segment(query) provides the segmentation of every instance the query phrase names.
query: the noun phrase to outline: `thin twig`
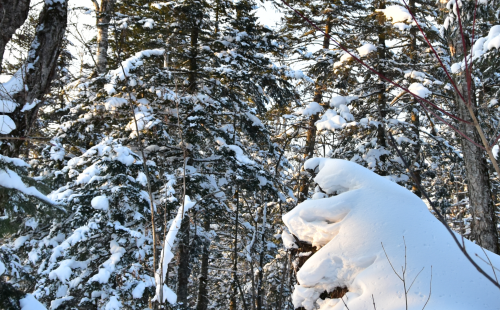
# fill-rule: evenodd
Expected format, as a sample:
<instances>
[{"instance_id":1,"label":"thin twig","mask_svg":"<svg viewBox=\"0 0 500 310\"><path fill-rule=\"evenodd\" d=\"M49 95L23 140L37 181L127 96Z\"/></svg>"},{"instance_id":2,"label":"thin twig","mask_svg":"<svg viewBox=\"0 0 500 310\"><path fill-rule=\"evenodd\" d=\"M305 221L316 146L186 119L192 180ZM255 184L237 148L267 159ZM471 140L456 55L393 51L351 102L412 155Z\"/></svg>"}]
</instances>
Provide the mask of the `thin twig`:
<instances>
[{"instance_id":1,"label":"thin twig","mask_svg":"<svg viewBox=\"0 0 500 310\"><path fill-rule=\"evenodd\" d=\"M495 278L498 284L498 279L495 271L495 267L494 269L490 259L489 258L489 257L483 247L481 247L482 250L486 257L487 257L489 264L492 268L492 270L494 274ZM480 257L477 254L476 252L476 256Z\"/></svg>"},{"instance_id":2,"label":"thin twig","mask_svg":"<svg viewBox=\"0 0 500 310\"><path fill-rule=\"evenodd\" d=\"M423 310L424 310L428 303L431 297L432 291L432 264L431 266L431 270L430 285L430 289L428 298L422 309Z\"/></svg>"},{"instance_id":3,"label":"thin twig","mask_svg":"<svg viewBox=\"0 0 500 310\"><path fill-rule=\"evenodd\" d=\"M342 301L347 309L348 310L350 310L343 298L344 297L340 297Z\"/></svg>"},{"instance_id":4,"label":"thin twig","mask_svg":"<svg viewBox=\"0 0 500 310\"><path fill-rule=\"evenodd\" d=\"M396 271L392 264L392 263L389 258L386 251L384 246L382 242L381 243L382 247L388 261L395 274L396 274L401 281L403 281L403 279Z\"/></svg>"}]
</instances>

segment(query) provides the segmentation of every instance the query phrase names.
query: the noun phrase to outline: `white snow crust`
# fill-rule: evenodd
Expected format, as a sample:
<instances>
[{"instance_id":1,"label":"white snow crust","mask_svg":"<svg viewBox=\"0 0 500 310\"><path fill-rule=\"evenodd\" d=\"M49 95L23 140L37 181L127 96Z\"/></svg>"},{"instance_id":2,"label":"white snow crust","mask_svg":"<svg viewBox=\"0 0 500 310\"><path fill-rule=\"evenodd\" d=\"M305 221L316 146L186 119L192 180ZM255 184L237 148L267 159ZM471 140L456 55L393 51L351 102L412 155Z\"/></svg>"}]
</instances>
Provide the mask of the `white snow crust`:
<instances>
[{"instance_id":1,"label":"white snow crust","mask_svg":"<svg viewBox=\"0 0 500 310\"><path fill-rule=\"evenodd\" d=\"M109 208L109 202L108 198L104 195L105 196L97 196L92 199L91 204L94 209L102 210L107 211Z\"/></svg>"},{"instance_id":2,"label":"white snow crust","mask_svg":"<svg viewBox=\"0 0 500 310\"><path fill-rule=\"evenodd\" d=\"M320 249L305 262L297 274L298 283L293 294L294 307L302 306L307 310L318 309L325 310L346 309L341 299L320 299L319 295L325 291L331 291L337 287L346 286L349 291L343 298L349 309L373 309L372 293L378 310L405 309L405 296L402 282L392 269L388 259L400 275L405 264L405 242L407 247L406 260L406 274L407 288L415 278L415 282L408 293L408 309L422 309L430 294L430 284L432 284L432 293L425 309L443 310L498 309L500 302L498 290L474 268L461 252L443 225L431 214L422 200L406 189L352 162L335 159L314 158L305 162L305 168L314 170L318 173L314 180L328 195L339 194L333 197L305 201L283 217L286 226L299 240L306 241ZM464 240L468 252L485 271L494 277L491 266L485 263L489 258L494 266L500 267L500 257L479 247L468 240ZM382 247L382 243L387 253L387 258Z\"/></svg>"},{"instance_id":3,"label":"white snow crust","mask_svg":"<svg viewBox=\"0 0 500 310\"><path fill-rule=\"evenodd\" d=\"M377 50L376 46L372 45L374 44L367 43L358 48L357 49L358 52L361 57L365 56Z\"/></svg>"},{"instance_id":4,"label":"white snow crust","mask_svg":"<svg viewBox=\"0 0 500 310\"><path fill-rule=\"evenodd\" d=\"M337 129L341 129L346 126L346 121L342 116L338 115L337 115L336 111L329 109L323 114L323 115L320 120L316 122L316 126L318 130L329 130L333 131Z\"/></svg>"},{"instance_id":5,"label":"white snow crust","mask_svg":"<svg viewBox=\"0 0 500 310\"><path fill-rule=\"evenodd\" d=\"M383 12L387 19L392 19L393 24L394 23L406 22L411 22L412 21L412 17L411 15L406 8L403 7L398 5L393 5L386 7L386 9L378 9L375 11L379 12Z\"/></svg>"},{"instance_id":6,"label":"white snow crust","mask_svg":"<svg viewBox=\"0 0 500 310\"><path fill-rule=\"evenodd\" d=\"M12 131L16 129L16 126L14 122L9 116L5 115L0 115L0 134L8 134Z\"/></svg>"},{"instance_id":7,"label":"white snow crust","mask_svg":"<svg viewBox=\"0 0 500 310\"><path fill-rule=\"evenodd\" d=\"M111 275L115 270L118 263L125 252L124 248L119 246L119 245L114 239L110 243L110 251L111 255L109 259L103 263L99 270L98 274L95 275L88 281L91 282L108 283L109 279ZM110 297L110 302L114 298Z\"/></svg>"},{"instance_id":8,"label":"white snow crust","mask_svg":"<svg viewBox=\"0 0 500 310\"><path fill-rule=\"evenodd\" d=\"M304 108L300 108L296 113L297 115L301 115L307 117L314 115L323 111L323 109L319 103L315 102L311 102Z\"/></svg>"},{"instance_id":9,"label":"white snow crust","mask_svg":"<svg viewBox=\"0 0 500 310\"><path fill-rule=\"evenodd\" d=\"M24 298L20 299L20 302L21 310L48 310L31 294L27 294Z\"/></svg>"},{"instance_id":10,"label":"white snow crust","mask_svg":"<svg viewBox=\"0 0 500 310\"><path fill-rule=\"evenodd\" d=\"M195 206L196 202L191 200L189 196L185 196L184 206L179 206L178 212L170 227L168 232L166 236L165 236L163 248L161 254L161 262L160 269L155 273L156 291L156 295L153 300L158 300L160 293L160 288L163 287L162 296L163 294L163 303L166 299L170 304L175 304L177 300L177 296L169 287L162 283L166 278L166 273L168 269L168 265L174 256L172 249L178 232L181 226L182 220L187 211L194 206ZM136 292L137 294L140 292Z\"/></svg>"},{"instance_id":11,"label":"white snow crust","mask_svg":"<svg viewBox=\"0 0 500 310\"><path fill-rule=\"evenodd\" d=\"M0 99L0 112L3 113L12 113L18 105L17 103L7 99Z\"/></svg>"},{"instance_id":12,"label":"white snow crust","mask_svg":"<svg viewBox=\"0 0 500 310\"><path fill-rule=\"evenodd\" d=\"M0 170L0 186L5 188L9 188L18 190L27 195L35 197L50 204L55 204L55 202L50 199L37 190L35 187L31 186L29 187L24 184L20 176L15 172L7 168L4 170Z\"/></svg>"},{"instance_id":13,"label":"white snow crust","mask_svg":"<svg viewBox=\"0 0 500 310\"><path fill-rule=\"evenodd\" d=\"M432 92L427 88L420 83L413 83L409 86L408 90L420 97L423 98L425 98L432 94Z\"/></svg>"}]
</instances>

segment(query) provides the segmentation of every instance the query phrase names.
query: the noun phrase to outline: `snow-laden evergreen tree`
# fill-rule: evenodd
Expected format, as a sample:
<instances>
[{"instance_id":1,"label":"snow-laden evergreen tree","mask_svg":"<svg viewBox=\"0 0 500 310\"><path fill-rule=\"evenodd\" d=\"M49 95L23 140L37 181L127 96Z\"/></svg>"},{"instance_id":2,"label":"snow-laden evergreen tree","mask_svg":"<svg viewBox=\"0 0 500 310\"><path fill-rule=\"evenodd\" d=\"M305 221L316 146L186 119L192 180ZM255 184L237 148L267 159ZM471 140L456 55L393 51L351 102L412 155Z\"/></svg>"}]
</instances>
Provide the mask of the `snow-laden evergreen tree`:
<instances>
[{"instance_id":1,"label":"snow-laden evergreen tree","mask_svg":"<svg viewBox=\"0 0 500 310\"><path fill-rule=\"evenodd\" d=\"M79 156L71 158L55 177L64 179L66 184L48 196L65 210L44 223L27 231L28 235L18 238L14 243L19 243L19 238L25 238L24 243L17 249L21 258L32 270L30 275L33 279L34 289L34 296L48 307L56 308L60 306L81 308L89 307L108 308L127 307L125 308L147 307L149 295L145 291L153 291L154 279L150 271L152 267L151 204L146 188L146 180L141 159L128 148L109 138ZM154 176L156 168L153 162L148 162L149 171Z\"/></svg>"}]
</instances>

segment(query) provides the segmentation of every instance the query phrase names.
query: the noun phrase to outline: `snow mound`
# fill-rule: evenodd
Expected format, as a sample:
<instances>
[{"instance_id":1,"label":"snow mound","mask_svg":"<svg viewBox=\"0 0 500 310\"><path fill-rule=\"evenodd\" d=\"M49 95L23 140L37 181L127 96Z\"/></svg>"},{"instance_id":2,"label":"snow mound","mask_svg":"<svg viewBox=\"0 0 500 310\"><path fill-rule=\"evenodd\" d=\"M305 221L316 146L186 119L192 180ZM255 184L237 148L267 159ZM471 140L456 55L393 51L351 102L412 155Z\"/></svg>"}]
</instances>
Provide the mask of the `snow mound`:
<instances>
[{"instance_id":1,"label":"snow mound","mask_svg":"<svg viewBox=\"0 0 500 310\"><path fill-rule=\"evenodd\" d=\"M357 50L360 56L363 57L377 50L376 46L372 45L374 44L367 43L361 46L362 47L357 48Z\"/></svg>"},{"instance_id":2,"label":"snow mound","mask_svg":"<svg viewBox=\"0 0 500 310\"><path fill-rule=\"evenodd\" d=\"M428 210L423 201L406 189L352 162L335 159L314 158L305 162L305 168L319 172L314 180L320 188L332 197L305 201L283 217L284 221L290 232L300 240L305 241L319 248L304 264L297 274L298 283L293 294L294 307L303 307L307 310L316 309L344 309L343 300L350 309L373 309L372 293L377 309L405 309L405 297L403 283L393 271L388 258L401 277L405 261L405 242L407 247L406 260L406 287L416 279L408 294L408 309L422 309L427 300L432 282L432 292L426 309L444 310L477 309L496 309L500 303L500 295L497 288L487 280L468 262L444 227ZM469 253L483 269L493 277L492 268L486 264L485 252L494 266L500 267L500 257L483 249L469 241L465 240L465 245ZM348 287L348 292L342 299L320 299L319 295L325 291L330 292L339 287Z\"/></svg>"},{"instance_id":3,"label":"snow mound","mask_svg":"<svg viewBox=\"0 0 500 310\"><path fill-rule=\"evenodd\" d=\"M420 97L422 98L426 98L433 93L427 88L420 83L413 83L409 86L408 90Z\"/></svg>"},{"instance_id":4,"label":"snow mound","mask_svg":"<svg viewBox=\"0 0 500 310\"><path fill-rule=\"evenodd\" d=\"M27 295L18 302L20 302L21 310L46 310L46 308L31 294L25 294Z\"/></svg>"},{"instance_id":5,"label":"snow mound","mask_svg":"<svg viewBox=\"0 0 500 310\"><path fill-rule=\"evenodd\" d=\"M341 129L346 126L346 121L342 116L338 115L337 114L334 110L328 109L324 114L319 121L316 122L316 126L319 131L324 130L329 130L334 131L337 129Z\"/></svg>"},{"instance_id":6,"label":"snow mound","mask_svg":"<svg viewBox=\"0 0 500 310\"><path fill-rule=\"evenodd\" d=\"M15 129L16 129L16 126L14 122L9 116L5 115L0 115L0 134L8 134Z\"/></svg>"},{"instance_id":7,"label":"snow mound","mask_svg":"<svg viewBox=\"0 0 500 310\"><path fill-rule=\"evenodd\" d=\"M104 195L102 196L97 196L92 199L91 204L94 209L102 210L107 211L109 208L109 202L108 198Z\"/></svg>"},{"instance_id":8,"label":"snow mound","mask_svg":"<svg viewBox=\"0 0 500 310\"><path fill-rule=\"evenodd\" d=\"M294 114L301 115L302 115L306 117L310 117L311 116L319 113L323 111L323 109L319 103L315 102L311 102L305 108L301 108Z\"/></svg>"},{"instance_id":9,"label":"snow mound","mask_svg":"<svg viewBox=\"0 0 500 310\"><path fill-rule=\"evenodd\" d=\"M391 5L393 6L389 6L385 9L379 9L375 10L378 12L382 12L385 15L387 19L392 19L393 24L394 23L407 22L411 22L412 21L412 17L411 15L406 8L403 7L398 5Z\"/></svg>"}]
</instances>

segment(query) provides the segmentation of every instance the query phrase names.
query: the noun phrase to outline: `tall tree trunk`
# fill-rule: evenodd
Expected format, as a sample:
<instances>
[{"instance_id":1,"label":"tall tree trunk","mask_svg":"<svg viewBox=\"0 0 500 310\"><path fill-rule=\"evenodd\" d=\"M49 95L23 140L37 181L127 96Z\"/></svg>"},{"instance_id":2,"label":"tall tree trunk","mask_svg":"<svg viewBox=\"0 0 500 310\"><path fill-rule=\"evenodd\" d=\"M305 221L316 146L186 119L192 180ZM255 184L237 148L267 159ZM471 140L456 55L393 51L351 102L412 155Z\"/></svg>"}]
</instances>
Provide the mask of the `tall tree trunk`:
<instances>
[{"instance_id":1,"label":"tall tree trunk","mask_svg":"<svg viewBox=\"0 0 500 310\"><path fill-rule=\"evenodd\" d=\"M387 148L384 120L387 112L386 101L385 81L380 76L378 81L379 91L377 98L377 102L378 120L379 122L377 130L377 145L383 148ZM378 51L378 62L377 69L383 77L386 74L384 69L386 56L386 36L385 23L386 19L384 14L378 14L378 24L377 28L378 44L377 53ZM378 9L385 9L386 7L385 0L379 1ZM377 173L380 175L385 175L388 173L384 170L377 167ZM380 156L380 161L385 163L387 156L385 154Z\"/></svg>"},{"instance_id":2,"label":"tall tree trunk","mask_svg":"<svg viewBox=\"0 0 500 310\"><path fill-rule=\"evenodd\" d=\"M0 73L2 73L2 68L3 58L6 46L11 39L16 30L23 25L28 16L30 4L30 0L0 0L0 30L1 28L0 37Z\"/></svg>"},{"instance_id":3,"label":"tall tree trunk","mask_svg":"<svg viewBox=\"0 0 500 310\"><path fill-rule=\"evenodd\" d=\"M198 300L196 310L206 310L209 302L207 285L208 281L209 254L210 240L205 240L202 256L201 265L201 275L199 279ZM207 213L205 216L204 229L207 233L210 229L210 217Z\"/></svg>"},{"instance_id":4,"label":"tall tree trunk","mask_svg":"<svg viewBox=\"0 0 500 310\"><path fill-rule=\"evenodd\" d=\"M181 235L179 247L178 272L177 300L179 304L181 309L188 309L187 303L189 278L191 270L190 267L190 247L189 243L190 239L189 237L190 233L190 217L186 214L182 220L180 229Z\"/></svg>"},{"instance_id":5,"label":"tall tree trunk","mask_svg":"<svg viewBox=\"0 0 500 310\"><path fill-rule=\"evenodd\" d=\"M12 94L12 98L18 103L18 107L8 116L13 119L16 128L9 134L16 137L24 137L29 135L34 128L40 106L43 98L50 90L50 85L54 75L64 36L67 24L67 1L51 1L45 3L39 17L38 25L35 33L35 37L30 49L26 63L16 75L23 80L25 87L15 94ZM6 144L2 145L1 153L5 155L15 157L19 155L20 151L20 147L23 143L22 139L21 141L12 142L10 149ZM26 109L22 111L26 104Z\"/></svg>"},{"instance_id":6,"label":"tall tree trunk","mask_svg":"<svg viewBox=\"0 0 500 310\"><path fill-rule=\"evenodd\" d=\"M467 181L467 187L469 199L470 211L472 216L471 229L471 239L481 246L495 253L498 253L498 233L496 227L495 207L493 203L488 169L484 151L464 138L461 138L462 153L466 171ZM482 144L479 135L474 125L461 123L459 127L461 131L478 143ZM458 103L458 110L460 118L473 122L465 103L457 96L456 100ZM467 87L465 83L461 83L457 86L466 99L467 97ZM475 99L473 103L475 106Z\"/></svg>"},{"instance_id":7,"label":"tall tree trunk","mask_svg":"<svg viewBox=\"0 0 500 310\"><path fill-rule=\"evenodd\" d=\"M263 213L262 230L262 234L261 238L262 246L259 259L259 272L258 276L257 295L257 310L262 310L263 308L263 297L264 293L263 288L263 278L265 250L266 246L265 245L265 238L267 211L267 205L268 204L264 203Z\"/></svg>"},{"instance_id":8,"label":"tall tree trunk","mask_svg":"<svg viewBox=\"0 0 500 310\"><path fill-rule=\"evenodd\" d=\"M416 140L413 146L414 160L415 164L419 162L421 148L419 126L420 128L420 120L417 102L413 97L412 100L410 118L413 133ZM415 66L418 61L417 42L417 28L413 25L410 30L410 57L412 66L412 70L415 70ZM414 165L413 170L415 176L417 180L412 186L412 190L417 196L421 197L421 193L417 185L421 183L420 168ZM416 9L415 4L415 0L410 0L409 5L411 12L415 15ZM409 80L412 82L414 80Z\"/></svg>"},{"instance_id":9,"label":"tall tree trunk","mask_svg":"<svg viewBox=\"0 0 500 310\"><path fill-rule=\"evenodd\" d=\"M308 129L306 139L306 143L304 153L304 162L314 156L314 152L316 144L316 138L317 132L316 123L319 119L319 114L318 113L311 115L308 124ZM305 175L301 178L298 199L298 203L302 202L307 199L309 188L309 178ZM314 98L313 99L314 101L321 105L323 97L324 85L324 81L319 78L316 81ZM332 23L332 19L329 14L325 27L325 33L330 35ZM323 49L329 49L330 42L329 37L325 35L323 42Z\"/></svg>"},{"instance_id":10,"label":"tall tree trunk","mask_svg":"<svg viewBox=\"0 0 500 310\"><path fill-rule=\"evenodd\" d=\"M109 26L112 16L114 5L115 0L101 0L101 5L98 4L97 0L93 0L96 11L97 42L97 69L96 67L98 73L105 73L107 68L108 56L109 34Z\"/></svg>"},{"instance_id":11,"label":"tall tree trunk","mask_svg":"<svg viewBox=\"0 0 500 310\"><path fill-rule=\"evenodd\" d=\"M472 216L471 229L471 239L481 246L495 253L498 253L498 233L496 225L497 223L491 188L487 163L484 151L464 138L460 136L463 158L466 172L470 211ZM478 131L472 123L472 113L476 113L476 99L474 85L470 82L470 92L467 83L467 77L472 73L464 71L460 74L455 76L455 82L459 91L467 101L470 95L470 106L460 98L459 94L455 94L456 107L459 117L467 121L471 122L471 124L459 123L459 129L466 135L471 138L480 145L482 144ZM464 49L461 35L458 33L450 42L451 52L457 62L464 54Z\"/></svg>"},{"instance_id":12,"label":"tall tree trunk","mask_svg":"<svg viewBox=\"0 0 500 310\"><path fill-rule=\"evenodd\" d=\"M232 286L232 292L229 306L230 310L237 310L237 288L238 290L237 284L238 278L237 280L238 247L238 232L239 210L239 193L237 189L233 198L233 203L236 207L235 218L235 224L233 252L233 268L232 273L233 277Z\"/></svg>"}]
</instances>

